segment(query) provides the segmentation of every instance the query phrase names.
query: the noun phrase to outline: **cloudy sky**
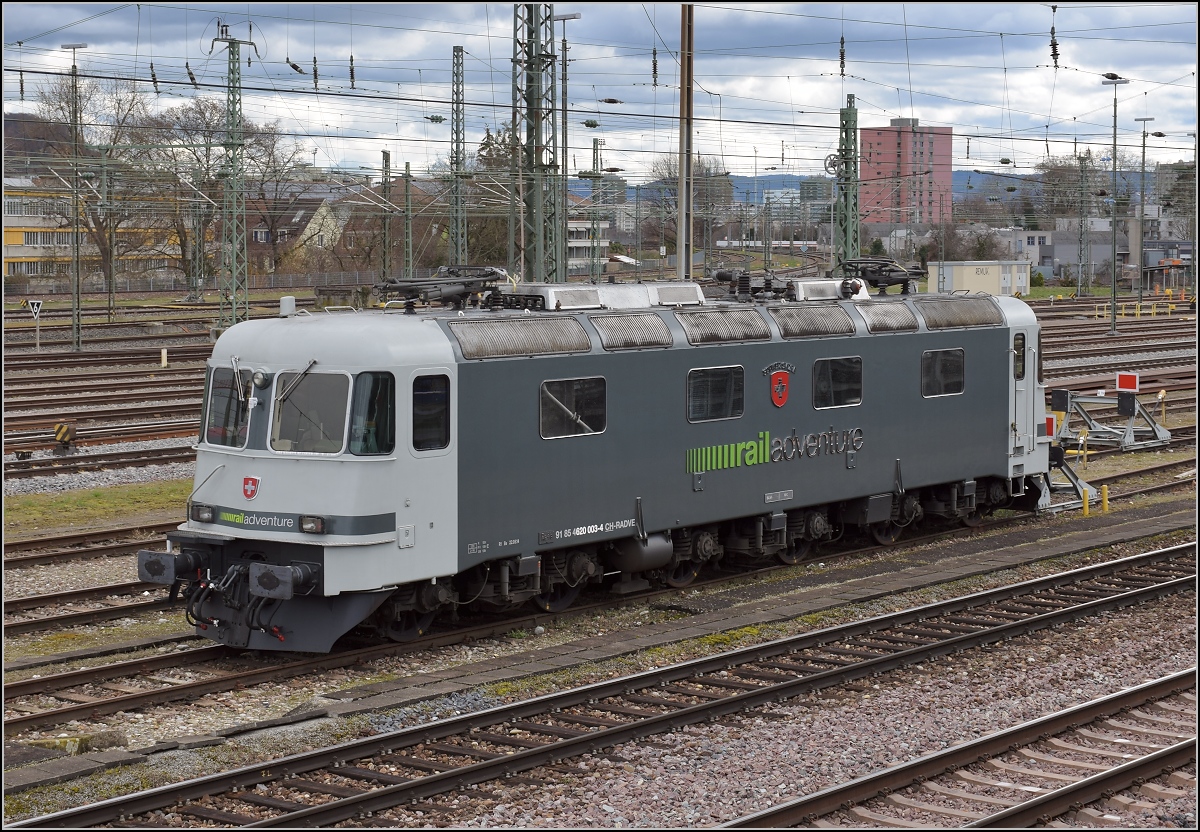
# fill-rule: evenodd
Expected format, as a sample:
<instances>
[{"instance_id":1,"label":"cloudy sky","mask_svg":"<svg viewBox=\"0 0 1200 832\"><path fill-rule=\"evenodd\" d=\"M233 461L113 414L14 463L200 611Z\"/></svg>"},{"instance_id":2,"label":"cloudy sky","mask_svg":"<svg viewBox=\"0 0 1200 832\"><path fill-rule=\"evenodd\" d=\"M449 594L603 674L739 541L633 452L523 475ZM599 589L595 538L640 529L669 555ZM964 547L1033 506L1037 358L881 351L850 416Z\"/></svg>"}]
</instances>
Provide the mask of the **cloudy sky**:
<instances>
[{"instance_id":1,"label":"cloudy sky","mask_svg":"<svg viewBox=\"0 0 1200 832\"><path fill-rule=\"evenodd\" d=\"M1197 9L1194 3L1130 3L696 4L694 8L694 148L736 175L821 173L824 159L837 148L839 110L853 94L860 127L884 125L898 116L954 129L954 168L1029 172L1048 155L1063 156L1091 147L1104 157L1112 142L1114 89L1120 150L1141 156L1142 116L1167 137L1148 140L1149 162L1192 159L1197 115ZM270 4L109 4L8 2L4 14L4 111L36 111L36 90L51 74L69 71L71 54L62 44L87 43L77 54L81 74L137 79L160 110L202 94L222 100L227 61L224 44L213 42L220 20L243 44L244 115L255 122L276 121L311 153L317 166L380 167L382 150L390 150L394 169L409 163L417 174L447 157L450 148L451 78L454 46L464 47L465 141L472 152L484 133L511 120L514 6L503 4ZM568 43L569 172L591 168L597 139L603 166L621 168L632 185L648 180L651 163L678 148L680 4L567 3L553 5L554 15L581 15L555 27L555 54L560 54L564 24ZM1116 73L1129 84L1102 85L1104 73ZM191 86L186 69L194 71L200 89ZM150 86L152 64L160 92ZM1051 27L1059 56L1052 58Z\"/></svg>"}]
</instances>

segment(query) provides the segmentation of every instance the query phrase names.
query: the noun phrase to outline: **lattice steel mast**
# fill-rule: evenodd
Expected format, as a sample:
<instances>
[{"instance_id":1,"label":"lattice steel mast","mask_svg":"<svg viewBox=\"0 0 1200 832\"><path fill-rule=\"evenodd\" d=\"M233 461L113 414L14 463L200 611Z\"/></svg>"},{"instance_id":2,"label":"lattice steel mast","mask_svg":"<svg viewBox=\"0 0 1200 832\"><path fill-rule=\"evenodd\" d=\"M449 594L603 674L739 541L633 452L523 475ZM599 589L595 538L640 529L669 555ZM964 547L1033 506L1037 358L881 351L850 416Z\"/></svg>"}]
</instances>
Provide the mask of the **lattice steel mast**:
<instances>
[{"instance_id":1,"label":"lattice steel mast","mask_svg":"<svg viewBox=\"0 0 1200 832\"><path fill-rule=\"evenodd\" d=\"M566 232L566 220L557 179L560 174L556 82L556 57L553 51L553 4L516 4L514 10L513 100L513 131L517 146L513 155L513 181L519 206L519 220L515 222L509 267L532 282L564 282L566 269L560 257L561 241Z\"/></svg>"},{"instance_id":2,"label":"lattice steel mast","mask_svg":"<svg viewBox=\"0 0 1200 832\"><path fill-rule=\"evenodd\" d=\"M452 142L450 161L451 188L450 263L464 265L468 264L467 243L467 226L464 201L463 183L466 154L465 132L464 51L462 46L455 46L453 50L452 93L452 112L451 116Z\"/></svg>"},{"instance_id":3,"label":"lattice steel mast","mask_svg":"<svg viewBox=\"0 0 1200 832\"><path fill-rule=\"evenodd\" d=\"M249 318L249 290L247 278L247 245L245 216L244 153L244 124L242 110L240 45L246 44L258 50L253 42L230 36L228 24L218 24L220 35L212 40L213 45L219 42L226 44L228 60L224 147L226 152L222 206L222 244L223 262L218 278L219 302L218 326L223 329Z\"/></svg>"},{"instance_id":4,"label":"lattice steel mast","mask_svg":"<svg viewBox=\"0 0 1200 832\"><path fill-rule=\"evenodd\" d=\"M857 114L854 95L847 95L847 107L840 109L839 150L837 156L830 156L826 161L827 172L835 174L837 191L834 212L834 234L832 260L836 272L845 260L859 257L860 239Z\"/></svg>"}]
</instances>

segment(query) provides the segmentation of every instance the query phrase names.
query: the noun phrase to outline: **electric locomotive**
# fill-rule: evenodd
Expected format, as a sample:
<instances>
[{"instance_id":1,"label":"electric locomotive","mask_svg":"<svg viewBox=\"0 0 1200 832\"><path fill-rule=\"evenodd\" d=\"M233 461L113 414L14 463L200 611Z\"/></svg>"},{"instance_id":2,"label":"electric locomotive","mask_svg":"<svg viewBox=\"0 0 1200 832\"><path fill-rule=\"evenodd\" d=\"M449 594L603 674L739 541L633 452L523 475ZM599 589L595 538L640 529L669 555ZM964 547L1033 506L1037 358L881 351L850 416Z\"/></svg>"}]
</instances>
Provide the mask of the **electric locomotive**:
<instances>
[{"instance_id":1,"label":"electric locomotive","mask_svg":"<svg viewBox=\"0 0 1200 832\"><path fill-rule=\"evenodd\" d=\"M1035 509L1049 505L1049 450L1037 320L1021 299L980 295L866 295L829 280L733 290L727 299L708 300L697 283L521 284L483 290L479 309L460 301L481 296L474 283L443 307L418 310L411 298L376 309L299 313L286 297L278 318L239 323L219 336L208 364L195 478L185 522L168 535L168 552L140 551L139 576L180 591L197 633L236 648L322 652L360 624L396 640L424 633L437 615L461 607L565 609L588 584L627 594L654 585L687 586L707 563L800 562L813 546L859 529L888 544L926 516L973 522L999 508Z\"/></svg>"}]
</instances>

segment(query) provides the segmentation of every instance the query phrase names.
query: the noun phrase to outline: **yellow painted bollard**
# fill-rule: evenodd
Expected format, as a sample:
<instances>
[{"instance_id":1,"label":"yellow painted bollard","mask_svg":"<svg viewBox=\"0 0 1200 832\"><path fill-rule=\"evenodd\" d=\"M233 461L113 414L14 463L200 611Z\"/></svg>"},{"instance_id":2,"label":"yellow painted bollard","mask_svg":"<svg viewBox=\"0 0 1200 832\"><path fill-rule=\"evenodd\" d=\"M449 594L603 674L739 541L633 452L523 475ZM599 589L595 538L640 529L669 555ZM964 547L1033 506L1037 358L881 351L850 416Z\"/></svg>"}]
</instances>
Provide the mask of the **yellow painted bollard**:
<instances>
[{"instance_id":1,"label":"yellow painted bollard","mask_svg":"<svg viewBox=\"0 0 1200 832\"><path fill-rule=\"evenodd\" d=\"M1108 504L1108 485L1102 485L1100 489L1101 501L1101 509L1102 513L1106 513L1109 511Z\"/></svg>"},{"instance_id":2,"label":"yellow painted bollard","mask_svg":"<svg viewBox=\"0 0 1200 832\"><path fill-rule=\"evenodd\" d=\"M1083 489L1082 502L1082 512L1084 517L1090 516L1089 492L1086 488Z\"/></svg>"}]
</instances>

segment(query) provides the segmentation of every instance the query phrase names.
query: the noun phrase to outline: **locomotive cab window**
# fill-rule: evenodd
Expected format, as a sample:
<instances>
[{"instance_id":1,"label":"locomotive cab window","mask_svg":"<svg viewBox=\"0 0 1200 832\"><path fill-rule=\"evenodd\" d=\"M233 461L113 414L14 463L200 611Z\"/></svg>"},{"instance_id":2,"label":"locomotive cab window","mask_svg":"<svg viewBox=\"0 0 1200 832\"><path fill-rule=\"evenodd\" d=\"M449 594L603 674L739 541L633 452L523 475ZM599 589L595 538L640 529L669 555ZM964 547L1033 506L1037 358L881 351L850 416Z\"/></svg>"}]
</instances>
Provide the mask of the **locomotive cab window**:
<instances>
[{"instance_id":1,"label":"locomotive cab window","mask_svg":"<svg viewBox=\"0 0 1200 832\"><path fill-rule=\"evenodd\" d=\"M204 441L210 444L239 448L245 447L250 411L248 403L251 393L251 371L239 370L238 381L235 385L233 368L219 367L211 370L209 381L209 393L206 402Z\"/></svg>"},{"instance_id":2,"label":"locomotive cab window","mask_svg":"<svg viewBox=\"0 0 1200 832\"><path fill-rule=\"evenodd\" d=\"M820 409L858 405L862 400L862 359L858 357L844 357L815 361L813 367L813 408Z\"/></svg>"},{"instance_id":3,"label":"locomotive cab window","mask_svg":"<svg viewBox=\"0 0 1200 832\"><path fill-rule=\"evenodd\" d=\"M606 383L604 377L545 381L540 387L539 406L539 425L541 438L548 439L602 433L606 427Z\"/></svg>"},{"instance_id":4,"label":"locomotive cab window","mask_svg":"<svg viewBox=\"0 0 1200 832\"><path fill-rule=\"evenodd\" d=\"M393 450L395 441L395 383L393 374L384 372L370 372L360 374L355 378L351 409L349 452L356 455L390 454Z\"/></svg>"},{"instance_id":5,"label":"locomotive cab window","mask_svg":"<svg viewBox=\"0 0 1200 832\"><path fill-rule=\"evenodd\" d=\"M744 368L740 366L697 369L689 371L687 382L687 419L692 423L716 420L740 418L744 410Z\"/></svg>"},{"instance_id":6,"label":"locomotive cab window","mask_svg":"<svg viewBox=\"0 0 1200 832\"><path fill-rule=\"evenodd\" d=\"M446 448L450 441L450 384L448 376L444 375L417 376L413 381L413 430L412 439L413 449L419 451L436 450Z\"/></svg>"},{"instance_id":7,"label":"locomotive cab window","mask_svg":"<svg viewBox=\"0 0 1200 832\"><path fill-rule=\"evenodd\" d=\"M341 452L345 433L349 379L345 374L313 373L306 370L301 372L278 373L271 436L271 448L275 451L335 454Z\"/></svg>"},{"instance_id":8,"label":"locomotive cab window","mask_svg":"<svg viewBox=\"0 0 1200 832\"><path fill-rule=\"evenodd\" d=\"M1014 380L1024 380L1026 372L1026 337L1024 333L1018 333L1014 335L1013 348L1013 374Z\"/></svg>"},{"instance_id":9,"label":"locomotive cab window","mask_svg":"<svg viewBox=\"0 0 1200 832\"><path fill-rule=\"evenodd\" d=\"M921 362L921 393L924 398L961 394L965 386L965 353L963 349L923 351Z\"/></svg>"}]
</instances>

